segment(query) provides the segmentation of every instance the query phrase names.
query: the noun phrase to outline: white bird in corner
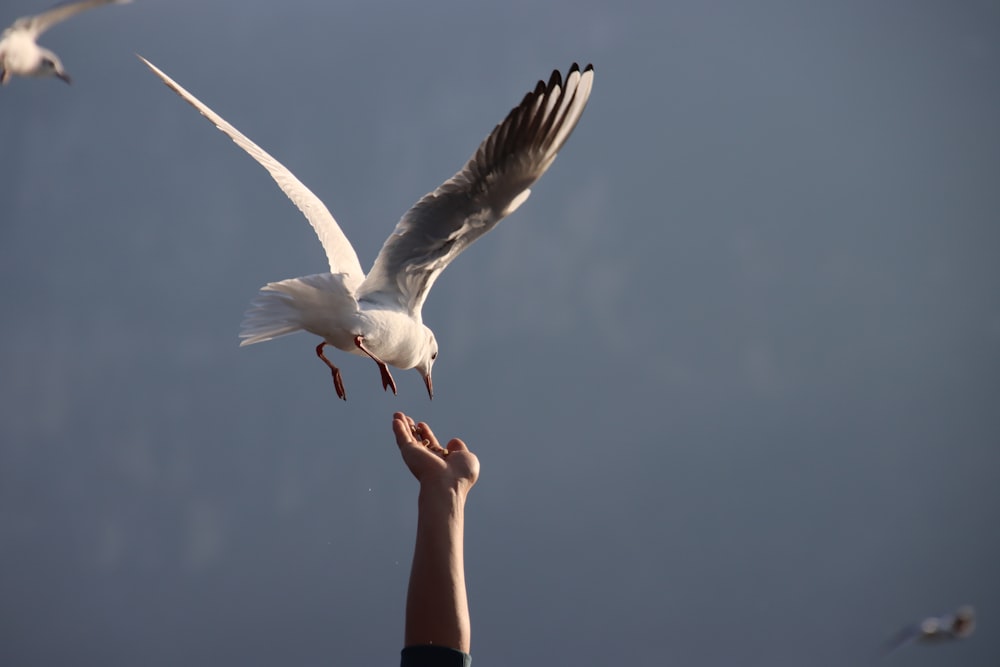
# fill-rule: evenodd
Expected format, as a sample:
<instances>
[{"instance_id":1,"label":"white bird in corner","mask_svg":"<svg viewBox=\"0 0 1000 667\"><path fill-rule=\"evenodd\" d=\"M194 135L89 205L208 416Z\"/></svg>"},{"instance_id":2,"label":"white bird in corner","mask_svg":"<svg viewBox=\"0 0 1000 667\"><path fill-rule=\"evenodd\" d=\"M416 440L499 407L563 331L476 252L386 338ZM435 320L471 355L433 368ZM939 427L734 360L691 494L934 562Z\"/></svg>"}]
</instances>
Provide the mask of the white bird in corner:
<instances>
[{"instance_id":1,"label":"white bird in corner","mask_svg":"<svg viewBox=\"0 0 1000 667\"><path fill-rule=\"evenodd\" d=\"M899 631L884 647L884 654L890 653L907 644L916 643L928 644L952 641L967 638L973 634L976 624L975 609L970 605L964 605L953 613L940 616L934 616L926 618L918 623L912 624Z\"/></svg>"},{"instance_id":2,"label":"white bird in corner","mask_svg":"<svg viewBox=\"0 0 1000 667\"><path fill-rule=\"evenodd\" d=\"M433 331L423 324L421 310L428 293L438 276L463 250L523 204L536 180L546 171L577 124L592 91L593 67L573 64L565 76L554 70L547 83L541 80L491 132L460 171L408 209L385 242L367 275L363 272L354 249L322 201L302 184L290 171L148 61L139 57L158 77L264 167L311 224L326 252L330 272L269 283L260 290L246 314L240 330L241 347L303 330L323 338L314 351L330 369L338 397L347 400L340 371L323 353L326 345L373 359L380 370L383 389L397 389L387 365L402 369L414 368L421 374L430 397L434 398L431 370L439 349Z\"/></svg>"},{"instance_id":3,"label":"white bird in corner","mask_svg":"<svg viewBox=\"0 0 1000 667\"><path fill-rule=\"evenodd\" d=\"M52 26L86 10L108 4L126 4L132 0L83 0L60 4L41 14L19 18L0 35L0 84L6 84L12 75L39 77L56 77L69 84L72 80L65 70L59 57L52 51L37 44L37 38Z\"/></svg>"}]
</instances>

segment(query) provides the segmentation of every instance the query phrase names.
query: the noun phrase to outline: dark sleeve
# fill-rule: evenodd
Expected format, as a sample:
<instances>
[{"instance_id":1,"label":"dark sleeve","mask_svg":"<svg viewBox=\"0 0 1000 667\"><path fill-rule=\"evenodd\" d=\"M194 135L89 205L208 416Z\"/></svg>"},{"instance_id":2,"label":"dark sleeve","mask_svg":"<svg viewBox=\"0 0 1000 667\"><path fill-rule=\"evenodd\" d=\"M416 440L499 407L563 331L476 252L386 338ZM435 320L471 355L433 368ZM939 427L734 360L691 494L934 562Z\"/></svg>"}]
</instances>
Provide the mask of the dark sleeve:
<instances>
[{"instance_id":1,"label":"dark sleeve","mask_svg":"<svg viewBox=\"0 0 1000 667\"><path fill-rule=\"evenodd\" d=\"M401 667L471 667L471 659L470 655L455 649L432 645L408 646L401 651Z\"/></svg>"}]
</instances>

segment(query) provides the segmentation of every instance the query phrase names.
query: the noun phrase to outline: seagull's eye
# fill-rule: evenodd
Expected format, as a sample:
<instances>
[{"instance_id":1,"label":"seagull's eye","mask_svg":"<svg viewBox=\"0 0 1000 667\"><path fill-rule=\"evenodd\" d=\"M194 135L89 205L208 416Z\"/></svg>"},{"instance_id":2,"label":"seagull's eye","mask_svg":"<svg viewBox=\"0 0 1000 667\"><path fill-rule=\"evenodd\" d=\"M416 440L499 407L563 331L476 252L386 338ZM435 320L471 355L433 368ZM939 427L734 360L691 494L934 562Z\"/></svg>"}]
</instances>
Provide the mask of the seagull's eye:
<instances>
[{"instance_id":1,"label":"seagull's eye","mask_svg":"<svg viewBox=\"0 0 1000 667\"><path fill-rule=\"evenodd\" d=\"M49 59L45 58L42 61L42 63L45 67L50 69L54 69L55 66L53 61Z\"/></svg>"},{"instance_id":2,"label":"seagull's eye","mask_svg":"<svg viewBox=\"0 0 1000 667\"><path fill-rule=\"evenodd\" d=\"M433 353L431 357L432 361L437 359L438 353L436 352L434 353Z\"/></svg>"}]
</instances>

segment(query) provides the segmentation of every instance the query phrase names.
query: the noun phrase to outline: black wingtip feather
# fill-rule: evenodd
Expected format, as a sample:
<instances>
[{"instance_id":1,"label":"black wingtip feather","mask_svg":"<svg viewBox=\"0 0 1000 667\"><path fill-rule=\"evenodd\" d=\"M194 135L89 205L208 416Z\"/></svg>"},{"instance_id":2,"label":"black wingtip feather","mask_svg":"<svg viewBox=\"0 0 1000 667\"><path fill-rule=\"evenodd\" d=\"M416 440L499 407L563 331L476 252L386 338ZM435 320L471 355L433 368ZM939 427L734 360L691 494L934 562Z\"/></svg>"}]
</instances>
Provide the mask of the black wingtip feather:
<instances>
[{"instance_id":1,"label":"black wingtip feather","mask_svg":"<svg viewBox=\"0 0 1000 667\"><path fill-rule=\"evenodd\" d=\"M556 86L562 86L562 76L559 70L554 70L551 75L548 83L547 90L549 91L553 90Z\"/></svg>"},{"instance_id":2,"label":"black wingtip feather","mask_svg":"<svg viewBox=\"0 0 1000 667\"><path fill-rule=\"evenodd\" d=\"M548 80L539 80L533 90L525 94L520 103L509 112L507 118L496 126L485 142L477 149L475 163L487 164L495 162L499 155L516 152L520 146L542 141L545 136L552 135L550 139L556 136L554 128L563 122L565 116L555 111L562 108L564 113L573 102L578 92L577 87L571 91L566 88L574 72L582 76L579 64L574 62L564 76L559 70L553 70ZM593 66L589 64L583 69L583 75L593 70ZM556 95L555 100L547 104L546 99ZM566 95L571 95L569 102L564 102Z\"/></svg>"}]
</instances>

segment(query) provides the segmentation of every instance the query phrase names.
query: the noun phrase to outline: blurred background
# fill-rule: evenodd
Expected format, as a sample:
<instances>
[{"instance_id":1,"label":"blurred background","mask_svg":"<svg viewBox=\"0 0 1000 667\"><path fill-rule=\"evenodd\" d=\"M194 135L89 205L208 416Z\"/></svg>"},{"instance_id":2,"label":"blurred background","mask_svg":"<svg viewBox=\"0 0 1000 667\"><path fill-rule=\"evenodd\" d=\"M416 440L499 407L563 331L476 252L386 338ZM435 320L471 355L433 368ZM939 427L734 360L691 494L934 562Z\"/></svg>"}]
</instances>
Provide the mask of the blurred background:
<instances>
[{"instance_id":1,"label":"blurred background","mask_svg":"<svg viewBox=\"0 0 1000 667\"><path fill-rule=\"evenodd\" d=\"M397 665L415 521L416 484L398 458L389 423L396 409L429 422L443 439L460 435L480 457L484 471L468 505L467 559L475 665L858 665L878 662L880 644L907 622L973 602L980 614L978 633L962 644L902 649L879 664L993 666L1000 655L1000 219L1000 6L984 1L537 3L139 0L78 15L39 39L61 56L74 81L16 79L0 91L0 660L10 665ZM527 204L459 258L439 279L423 311L440 344L432 403L415 371L396 371L400 396L383 393L374 363L337 352L349 399L341 403L307 333L240 350L236 337L243 310L261 284L325 270L325 256L310 227L260 167L156 79L132 54L142 53L284 163L327 203L367 267L404 210L460 168L479 142L538 80L577 61L596 65L594 95L576 131ZM46 9L46 0L5 2L1 23Z\"/></svg>"}]
</instances>

